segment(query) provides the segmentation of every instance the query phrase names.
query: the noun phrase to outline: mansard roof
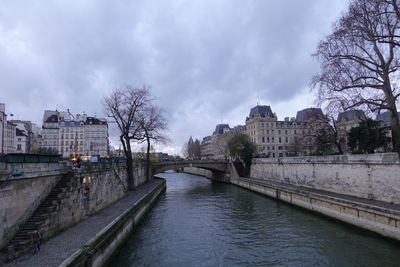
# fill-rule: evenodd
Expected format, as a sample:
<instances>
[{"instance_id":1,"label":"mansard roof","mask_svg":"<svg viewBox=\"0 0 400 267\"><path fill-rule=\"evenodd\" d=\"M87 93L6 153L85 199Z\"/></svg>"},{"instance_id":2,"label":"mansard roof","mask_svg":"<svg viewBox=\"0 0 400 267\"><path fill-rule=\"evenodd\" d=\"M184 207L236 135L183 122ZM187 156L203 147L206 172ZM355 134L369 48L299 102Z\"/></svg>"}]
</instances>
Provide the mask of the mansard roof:
<instances>
[{"instance_id":1,"label":"mansard roof","mask_svg":"<svg viewBox=\"0 0 400 267\"><path fill-rule=\"evenodd\" d=\"M24 133L26 132L17 128L16 129L16 136L28 136Z\"/></svg>"},{"instance_id":2,"label":"mansard roof","mask_svg":"<svg viewBox=\"0 0 400 267\"><path fill-rule=\"evenodd\" d=\"M45 123L56 123L60 120L58 120L58 116L55 114L54 114L50 116L46 119Z\"/></svg>"},{"instance_id":3,"label":"mansard roof","mask_svg":"<svg viewBox=\"0 0 400 267\"><path fill-rule=\"evenodd\" d=\"M93 117L87 117L86 122L86 124L97 125L107 125L107 122L103 120Z\"/></svg>"},{"instance_id":4,"label":"mansard roof","mask_svg":"<svg viewBox=\"0 0 400 267\"><path fill-rule=\"evenodd\" d=\"M273 118L274 116L273 112L272 111L270 106L266 105L258 105L254 107L250 110L249 118L254 117L258 115L261 117L269 117Z\"/></svg>"},{"instance_id":5,"label":"mansard roof","mask_svg":"<svg viewBox=\"0 0 400 267\"><path fill-rule=\"evenodd\" d=\"M297 112L296 119L296 121L301 123L310 120L320 118L324 116L322 110L319 108L307 108Z\"/></svg>"},{"instance_id":6,"label":"mansard roof","mask_svg":"<svg viewBox=\"0 0 400 267\"><path fill-rule=\"evenodd\" d=\"M383 121L384 125L387 126L391 126L391 118L390 111L386 111L386 112L381 113L377 115L376 120L379 121ZM400 112L398 112L399 118L400 116Z\"/></svg>"},{"instance_id":7,"label":"mansard roof","mask_svg":"<svg viewBox=\"0 0 400 267\"><path fill-rule=\"evenodd\" d=\"M220 124L216 125L216 126L215 130L213 134L222 134L224 133L224 129L230 129L229 124Z\"/></svg>"},{"instance_id":8,"label":"mansard roof","mask_svg":"<svg viewBox=\"0 0 400 267\"><path fill-rule=\"evenodd\" d=\"M83 126L84 124L84 122L82 121L66 120L61 120L60 122L60 126L72 127L75 126Z\"/></svg>"},{"instance_id":9,"label":"mansard roof","mask_svg":"<svg viewBox=\"0 0 400 267\"><path fill-rule=\"evenodd\" d=\"M367 118L362 110L348 110L340 113L339 114L337 120L338 123L349 121L353 121Z\"/></svg>"}]
</instances>

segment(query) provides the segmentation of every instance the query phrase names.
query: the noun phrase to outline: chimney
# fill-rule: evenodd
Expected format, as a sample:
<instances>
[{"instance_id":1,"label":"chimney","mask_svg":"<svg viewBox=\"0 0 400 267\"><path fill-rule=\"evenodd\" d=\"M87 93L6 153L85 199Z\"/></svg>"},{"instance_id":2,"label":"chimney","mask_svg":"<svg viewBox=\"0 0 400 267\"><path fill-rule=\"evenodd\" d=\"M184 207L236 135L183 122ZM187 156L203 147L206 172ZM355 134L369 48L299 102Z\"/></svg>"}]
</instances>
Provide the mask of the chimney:
<instances>
[{"instance_id":1,"label":"chimney","mask_svg":"<svg viewBox=\"0 0 400 267\"><path fill-rule=\"evenodd\" d=\"M293 121L291 122L295 121L295 117L291 117L290 121Z\"/></svg>"},{"instance_id":2,"label":"chimney","mask_svg":"<svg viewBox=\"0 0 400 267\"><path fill-rule=\"evenodd\" d=\"M288 122L289 121L289 117L285 117L284 120L284 121Z\"/></svg>"}]
</instances>

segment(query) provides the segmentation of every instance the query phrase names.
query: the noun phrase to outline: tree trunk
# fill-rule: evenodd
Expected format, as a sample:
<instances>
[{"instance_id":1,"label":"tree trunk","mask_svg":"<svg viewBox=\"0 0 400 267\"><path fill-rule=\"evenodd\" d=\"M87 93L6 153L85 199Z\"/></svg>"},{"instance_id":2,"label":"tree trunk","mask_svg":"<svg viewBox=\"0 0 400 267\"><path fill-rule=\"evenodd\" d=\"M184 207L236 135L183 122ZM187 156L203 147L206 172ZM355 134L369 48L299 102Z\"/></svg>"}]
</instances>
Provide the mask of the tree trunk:
<instances>
[{"instance_id":1,"label":"tree trunk","mask_svg":"<svg viewBox=\"0 0 400 267\"><path fill-rule=\"evenodd\" d=\"M400 128L399 117L396 109L394 113L391 109L391 129L392 139L393 151L400 152Z\"/></svg>"},{"instance_id":2,"label":"tree trunk","mask_svg":"<svg viewBox=\"0 0 400 267\"><path fill-rule=\"evenodd\" d=\"M340 142L335 142L336 145L338 149L339 154L343 154L343 152Z\"/></svg>"},{"instance_id":3,"label":"tree trunk","mask_svg":"<svg viewBox=\"0 0 400 267\"><path fill-rule=\"evenodd\" d=\"M399 117L397 111L396 101L394 97L392 89L388 78L386 79L388 80L385 84L385 93L387 100L387 105L388 105L391 117L391 127L392 141L393 151L400 152L400 128Z\"/></svg>"},{"instance_id":4,"label":"tree trunk","mask_svg":"<svg viewBox=\"0 0 400 267\"><path fill-rule=\"evenodd\" d=\"M150 179L150 150L151 146L150 144L150 140L149 136L146 136L147 146L146 163L146 178L148 182Z\"/></svg>"},{"instance_id":5,"label":"tree trunk","mask_svg":"<svg viewBox=\"0 0 400 267\"><path fill-rule=\"evenodd\" d=\"M127 173L128 189L130 190L134 190L135 188L134 178L133 173L133 163L131 147L129 138L125 138L124 141L125 141L123 144L125 152L127 167Z\"/></svg>"}]
</instances>

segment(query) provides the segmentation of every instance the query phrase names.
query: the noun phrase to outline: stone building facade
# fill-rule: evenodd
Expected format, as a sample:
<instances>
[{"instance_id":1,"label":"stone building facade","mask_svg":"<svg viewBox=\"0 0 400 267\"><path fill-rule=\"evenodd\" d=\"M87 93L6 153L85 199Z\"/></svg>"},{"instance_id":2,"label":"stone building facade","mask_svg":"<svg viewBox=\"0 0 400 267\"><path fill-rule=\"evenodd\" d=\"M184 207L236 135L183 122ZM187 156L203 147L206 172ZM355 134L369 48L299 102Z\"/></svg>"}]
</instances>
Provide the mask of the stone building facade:
<instances>
[{"instance_id":1,"label":"stone building facade","mask_svg":"<svg viewBox=\"0 0 400 267\"><path fill-rule=\"evenodd\" d=\"M15 139L16 151L18 153L27 153L28 151L28 137L25 131L21 130L18 128L16 128L16 141Z\"/></svg>"},{"instance_id":2,"label":"stone building facade","mask_svg":"<svg viewBox=\"0 0 400 267\"><path fill-rule=\"evenodd\" d=\"M4 103L0 103L0 154L4 154L5 152L5 145L4 140L6 125L7 117L5 111L5 105Z\"/></svg>"},{"instance_id":3,"label":"stone building facade","mask_svg":"<svg viewBox=\"0 0 400 267\"><path fill-rule=\"evenodd\" d=\"M93 117L87 117L84 127L84 155L90 156L95 155L99 155L102 157L108 156L109 150L108 152L109 145L108 126L107 121Z\"/></svg>"},{"instance_id":4,"label":"stone building facade","mask_svg":"<svg viewBox=\"0 0 400 267\"><path fill-rule=\"evenodd\" d=\"M350 110L339 113L336 122L336 126L339 140L341 148L342 148L343 152L348 152L349 150L347 144L347 139L348 134L352 128L359 126L361 120L365 120L367 118L366 117L365 113L361 110Z\"/></svg>"},{"instance_id":5,"label":"stone building facade","mask_svg":"<svg viewBox=\"0 0 400 267\"><path fill-rule=\"evenodd\" d=\"M323 116L321 109L315 108L309 108L297 112L296 118L290 118L286 117L284 121L279 121L276 115L269 106L262 106L258 105L250 110L250 114L246 119L246 132L257 146L258 153L262 156L275 158L278 157L284 157L292 153L300 154L312 152L315 148L313 141L313 133L317 130L313 122L315 122L317 118Z\"/></svg>"},{"instance_id":6,"label":"stone building facade","mask_svg":"<svg viewBox=\"0 0 400 267\"><path fill-rule=\"evenodd\" d=\"M109 145L108 130L108 124L106 120L79 114L74 116L69 112L49 111L45 111L42 130L42 147L54 149L61 154L63 158L69 158L73 156L94 156L94 155L103 157L108 156Z\"/></svg>"},{"instance_id":7,"label":"stone building facade","mask_svg":"<svg viewBox=\"0 0 400 267\"><path fill-rule=\"evenodd\" d=\"M4 152L5 154L10 153L15 153L16 151L16 146L15 142L16 138L16 125L13 123L9 121L6 122L5 137L4 135L5 150Z\"/></svg>"}]
</instances>

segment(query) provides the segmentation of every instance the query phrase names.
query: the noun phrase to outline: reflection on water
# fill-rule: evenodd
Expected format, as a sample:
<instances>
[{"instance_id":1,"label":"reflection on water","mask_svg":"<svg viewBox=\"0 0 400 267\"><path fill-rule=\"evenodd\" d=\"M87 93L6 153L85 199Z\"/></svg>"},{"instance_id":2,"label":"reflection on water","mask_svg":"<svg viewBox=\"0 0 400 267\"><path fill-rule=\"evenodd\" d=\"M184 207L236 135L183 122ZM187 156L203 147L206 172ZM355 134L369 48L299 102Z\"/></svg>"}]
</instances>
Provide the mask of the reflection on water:
<instances>
[{"instance_id":1,"label":"reflection on water","mask_svg":"<svg viewBox=\"0 0 400 267\"><path fill-rule=\"evenodd\" d=\"M400 245L369 233L325 218L232 185L216 183L202 177L180 173L165 173L159 176L167 178L167 191L123 248L117 254L109 266L400 266Z\"/></svg>"}]
</instances>

